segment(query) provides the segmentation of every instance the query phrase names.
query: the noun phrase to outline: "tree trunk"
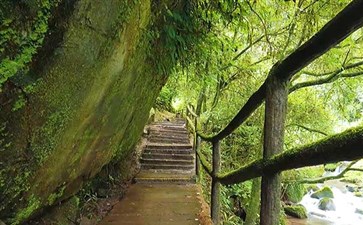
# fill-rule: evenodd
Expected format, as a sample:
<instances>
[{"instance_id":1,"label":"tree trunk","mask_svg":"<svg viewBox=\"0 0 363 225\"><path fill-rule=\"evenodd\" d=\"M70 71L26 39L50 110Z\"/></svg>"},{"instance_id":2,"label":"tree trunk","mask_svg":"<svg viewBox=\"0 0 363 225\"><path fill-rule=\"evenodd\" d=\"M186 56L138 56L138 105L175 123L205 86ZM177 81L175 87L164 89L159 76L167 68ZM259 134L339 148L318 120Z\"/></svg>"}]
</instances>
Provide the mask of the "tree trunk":
<instances>
[{"instance_id":1,"label":"tree trunk","mask_svg":"<svg viewBox=\"0 0 363 225\"><path fill-rule=\"evenodd\" d=\"M274 74L274 68L273 68L267 81L267 83L265 113L264 136L264 147L263 158L266 160L283 151L284 127L286 115L287 101L288 92L286 82L277 78ZM281 180L279 172L272 174L268 174L262 177L261 194L261 198L260 225L275 225L279 224L280 206L280 198Z\"/></svg>"}]
</instances>

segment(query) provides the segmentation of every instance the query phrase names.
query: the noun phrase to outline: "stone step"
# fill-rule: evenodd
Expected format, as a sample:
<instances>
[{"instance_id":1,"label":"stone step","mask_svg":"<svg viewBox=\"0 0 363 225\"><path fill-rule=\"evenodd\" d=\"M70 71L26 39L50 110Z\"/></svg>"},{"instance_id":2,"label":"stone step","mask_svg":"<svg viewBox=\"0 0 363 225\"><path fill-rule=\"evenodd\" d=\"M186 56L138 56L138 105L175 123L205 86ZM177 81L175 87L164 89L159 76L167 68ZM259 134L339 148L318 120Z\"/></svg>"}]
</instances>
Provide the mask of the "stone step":
<instances>
[{"instance_id":1,"label":"stone step","mask_svg":"<svg viewBox=\"0 0 363 225\"><path fill-rule=\"evenodd\" d=\"M164 165L194 165L194 160L192 159L188 160L182 159L148 159L142 158L140 159L141 165L157 165L155 164Z\"/></svg>"},{"instance_id":2,"label":"stone step","mask_svg":"<svg viewBox=\"0 0 363 225\"><path fill-rule=\"evenodd\" d=\"M150 128L150 131L163 131L180 132L187 132L187 129L185 127L181 126L173 126L175 127L167 126L155 126Z\"/></svg>"},{"instance_id":3,"label":"stone step","mask_svg":"<svg viewBox=\"0 0 363 225\"><path fill-rule=\"evenodd\" d=\"M187 139L178 139L162 138L151 138L150 137L149 142L154 143L170 143L183 144L187 144L191 142Z\"/></svg>"},{"instance_id":4,"label":"stone step","mask_svg":"<svg viewBox=\"0 0 363 225\"><path fill-rule=\"evenodd\" d=\"M156 178L158 177L152 178L147 178L137 177L134 179L136 183L151 183L155 184L162 183L181 184L185 184L196 183L196 179L194 177L176 178L171 178L173 177L167 178Z\"/></svg>"},{"instance_id":5,"label":"stone step","mask_svg":"<svg viewBox=\"0 0 363 225\"><path fill-rule=\"evenodd\" d=\"M181 127L185 125L185 123L181 123L167 122L157 122L150 125L153 126L166 126L177 127Z\"/></svg>"},{"instance_id":6,"label":"stone step","mask_svg":"<svg viewBox=\"0 0 363 225\"><path fill-rule=\"evenodd\" d=\"M192 145L190 144L157 144L150 143L146 145L146 149L192 149Z\"/></svg>"},{"instance_id":7,"label":"stone step","mask_svg":"<svg viewBox=\"0 0 363 225\"><path fill-rule=\"evenodd\" d=\"M196 179L192 177L190 178L140 178L136 177L135 180L136 183L151 183L155 184L164 183L179 184L183 184L196 183Z\"/></svg>"},{"instance_id":8,"label":"stone step","mask_svg":"<svg viewBox=\"0 0 363 225\"><path fill-rule=\"evenodd\" d=\"M191 183L195 183L196 179L195 180L194 170L193 172L181 173L175 173L177 172L172 170L170 171L165 171L165 170L161 172L156 170L141 170L139 174L136 176L135 181L138 183L178 183L182 184Z\"/></svg>"},{"instance_id":9,"label":"stone step","mask_svg":"<svg viewBox=\"0 0 363 225\"><path fill-rule=\"evenodd\" d=\"M194 160L194 156L191 154L176 154L170 153L172 154L166 154L150 153L151 152L147 153L144 152L142 155L142 158L147 159L167 159L184 160Z\"/></svg>"},{"instance_id":10,"label":"stone step","mask_svg":"<svg viewBox=\"0 0 363 225\"><path fill-rule=\"evenodd\" d=\"M148 136L149 141L151 139L163 139L178 140L176 141L181 140L188 140L189 142L190 138L187 136L182 136L184 137L180 136L179 137L177 136L164 136L154 135L150 135L152 136Z\"/></svg>"},{"instance_id":11,"label":"stone step","mask_svg":"<svg viewBox=\"0 0 363 225\"><path fill-rule=\"evenodd\" d=\"M189 139L189 135L185 134L181 134L167 133L163 134L157 133L153 133L149 134L148 138L155 138L153 137L159 138L163 137L167 138L184 139Z\"/></svg>"},{"instance_id":12,"label":"stone step","mask_svg":"<svg viewBox=\"0 0 363 225\"><path fill-rule=\"evenodd\" d=\"M183 171L192 171L190 170L194 169L194 164L188 165L184 165L166 164L141 164L141 168L144 169L164 170L168 170Z\"/></svg>"},{"instance_id":13,"label":"stone step","mask_svg":"<svg viewBox=\"0 0 363 225\"><path fill-rule=\"evenodd\" d=\"M193 150L191 149L146 149L148 148L144 149L144 153L147 154L178 154L189 155L193 153Z\"/></svg>"},{"instance_id":14,"label":"stone step","mask_svg":"<svg viewBox=\"0 0 363 225\"><path fill-rule=\"evenodd\" d=\"M149 136L165 136L163 135L168 136L188 136L189 138L189 133L187 132L181 132L165 131L158 131L156 132L151 132L150 131Z\"/></svg>"},{"instance_id":15,"label":"stone step","mask_svg":"<svg viewBox=\"0 0 363 225\"><path fill-rule=\"evenodd\" d=\"M152 123L151 126L165 126L178 127L182 127L186 126L186 123L184 122L175 123L171 122L155 122L157 123Z\"/></svg>"}]
</instances>

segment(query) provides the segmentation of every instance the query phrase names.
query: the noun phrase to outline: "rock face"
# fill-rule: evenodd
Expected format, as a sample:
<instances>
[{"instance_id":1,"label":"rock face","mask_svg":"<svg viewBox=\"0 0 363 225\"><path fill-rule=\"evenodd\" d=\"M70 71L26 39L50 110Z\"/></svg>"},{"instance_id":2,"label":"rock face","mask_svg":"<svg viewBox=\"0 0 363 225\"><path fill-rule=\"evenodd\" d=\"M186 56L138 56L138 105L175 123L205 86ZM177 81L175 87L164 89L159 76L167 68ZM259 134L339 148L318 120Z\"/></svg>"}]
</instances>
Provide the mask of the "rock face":
<instances>
[{"instance_id":1,"label":"rock face","mask_svg":"<svg viewBox=\"0 0 363 225\"><path fill-rule=\"evenodd\" d=\"M334 196L332 190L328 187L323 187L323 188L311 194L311 197L314 198L318 199L325 198L334 198Z\"/></svg>"},{"instance_id":2,"label":"rock face","mask_svg":"<svg viewBox=\"0 0 363 225\"><path fill-rule=\"evenodd\" d=\"M162 86L166 81L166 76L158 73L155 67L148 59L147 51L149 42L145 38L151 15L151 0L128 1L122 0L102 1L80 0L78 1L66 1L75 4L64 32L62 41L53 46L54 50L39 68L30 71L26 76L31 81L30 90L23 93L26 102L24 106L14 111L12 106L16 103L18 94L24 91L15 84L7 83L0 94L1 105L0 120L0 218L8 224L19 224L40 212L44 208L55 204L77 193L83 183L97 174L103 166L113 161L127 160L140 136L144 125L148 118L150 109ZM5 106L5 102L15 103Z\"/></svg>"}]
</instances>

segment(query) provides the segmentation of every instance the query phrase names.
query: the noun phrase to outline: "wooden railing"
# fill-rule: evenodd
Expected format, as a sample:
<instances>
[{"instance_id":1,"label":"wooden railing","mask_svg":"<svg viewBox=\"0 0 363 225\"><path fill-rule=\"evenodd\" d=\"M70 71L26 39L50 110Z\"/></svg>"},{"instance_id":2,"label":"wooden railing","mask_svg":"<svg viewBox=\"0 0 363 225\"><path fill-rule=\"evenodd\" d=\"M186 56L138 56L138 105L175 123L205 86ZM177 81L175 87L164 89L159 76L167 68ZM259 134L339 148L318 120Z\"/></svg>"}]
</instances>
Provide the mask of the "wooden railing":
<instances>
[{"instance_id":1,"label":"wooden railing","mask_svg":"<svg viewBox=\"0 0 363 225\"><path fill-rule=\"evenodd\" d=\"M289 89L289 82L294 75L307 65L344 39L363 25L363 15L360 11L363 7L363 0L355 0L328 23L313 37L282 61L274 65L267 78L261 86L249 99L227 126L215 135L205 135L198 130L199 122L198 116L188 105L186 118L189 126L194 132L194 147L196 154L196 173L198 178L202 167L212 179L211 190L211 216L214 224L220 224L220 184L236 184L257 177L262 176L260 221L260 225L278 225L280 205L280 172L285 170L345 160L354 160L363 158L363 151L356 146L363 146L363 128L356 129L325 139L318 144L313 144L301 148L283 152L284 127ZM264 130L263 159L257 160L237 170L224 174L220 174L221 163L220 158L220 142L241 125L265 100L265 115ZM210 165L200 150L201 141L206 141L211 143L213 147L212 154L212 165Z\"/></svg>"}]
</instances>

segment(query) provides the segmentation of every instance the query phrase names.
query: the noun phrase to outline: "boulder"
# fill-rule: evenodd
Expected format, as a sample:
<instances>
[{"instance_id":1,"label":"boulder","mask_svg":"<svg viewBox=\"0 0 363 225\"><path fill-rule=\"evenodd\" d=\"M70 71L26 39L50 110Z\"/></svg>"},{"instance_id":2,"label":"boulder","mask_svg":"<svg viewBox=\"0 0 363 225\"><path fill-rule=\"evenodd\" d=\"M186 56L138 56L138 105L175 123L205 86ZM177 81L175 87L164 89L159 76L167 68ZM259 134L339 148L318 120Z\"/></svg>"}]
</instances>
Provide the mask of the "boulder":
<instances>
[{"instance_id":1,"label":"boulder","mask_svg":"<svg viewBox=\"0 0 363 225\"><path fill-rule=\"evenodd\" d=\"M321 189L317 191L312 194L311 195L312 198L320 199L323 198L334 198L334 196L332 191L328 186L327 188L326 186Z\"/></svg>"},{"instance_id":2,"label":"boulder","mask_svg":"<svg viewBox=\"0 0 363 225\"><path fill-rule=\"evenodd\" d=\"M325 171L334 172L337 168L339 166L338 163L329 163L324 165L324 169Z\"/></svg>"},{"instance_id":3,"label":"boulder","mask_svg":"<svg viewBox=\"0 0 363 225\"><path fill-rule=\"evenodd\" d=\"M361 192L356 192L355 191L354 196L359 197L363 197L363 193Z\"/></svg>"},{"instance_id":4,"label":"boulder","mask_svg":"<svg viewBox=\"0 0 363 225\"><path fill-rule=\"evenodd\" d=\"M332 199L327 197L325 197L321 199L318 204L318 208L325 211L335 211L336 209L336 207Z\"/></svg>"},{"instance_id":5,"label":"boulder","mask_svg":"<svg viewBox=\"0 0 363 225\"><path fill-rule=\"evenodd\" d=\"M300 205L290 206L285 206L284 209L285 213L290 216L301 219L303 219L307 218L307 213L306 208L302 205L298 204Z\"/></svg>"},{"instance_id":6,"label":"boulder","mask_svg":"<svg viewBox=\"0 0 363 225\"><path fill-rule=\"evenodd\" d=\"M363 215L363 209L360 209L356 208L355 213Z\"/></svg>"},{"instance_id":7,"label":"boulder","mask_svg":"<svg viewBox=\"0 0 363 225\"><path fill-rule=\"evenodd\" d=\"M357 191L357 187L352 185L346 185L346 189L350 192L354 192Z\"/></svg>"},{"instance_id":8,"label":"boulder","mask_svg":"<svg viewBox=\"0 0 363 225\"><path fill-rule=\"evenodd\" d=\"M292 184L288 184L285 186L285 190L283 198L285 202L288 202L297 203L301 201L306 192L306 189L303 184L295 183L290 183Z\"/></svg>"},{"instance_id":9,"label":"boulder","mask_svg":"<svg viewBox=\"0 0 363 225\"><path fill-rule=\"evenodd\" d=\"M319 190L319 187L315 184L308 184L310 185L305 185L305 188L307 192L305 194L310 191L311 191L315 192Z\"/></svg>"}]
</instances>

